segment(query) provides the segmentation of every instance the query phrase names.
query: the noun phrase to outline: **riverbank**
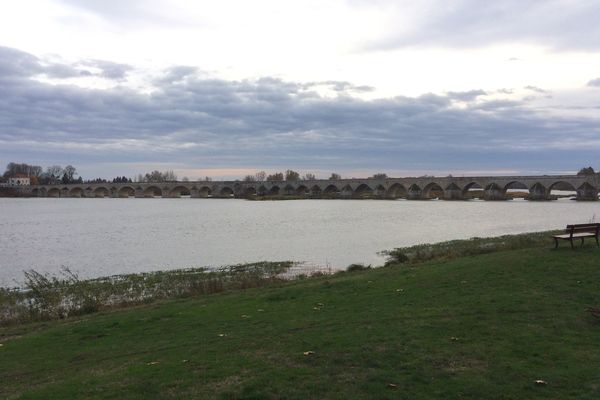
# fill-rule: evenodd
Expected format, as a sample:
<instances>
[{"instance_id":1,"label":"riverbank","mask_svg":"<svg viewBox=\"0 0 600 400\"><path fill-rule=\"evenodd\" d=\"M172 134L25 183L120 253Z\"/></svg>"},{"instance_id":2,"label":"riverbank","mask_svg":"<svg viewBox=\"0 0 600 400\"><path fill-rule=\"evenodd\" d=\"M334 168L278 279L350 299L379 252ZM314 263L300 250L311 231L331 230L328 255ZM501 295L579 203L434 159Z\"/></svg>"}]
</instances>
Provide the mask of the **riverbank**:
<instances>
[{"instance_id":1,"label":"riverbank","mask_svg":"<svg viewBox=\"0 0 600 400\"><path fill-rule=\"evenodd\" d=\"M162 301L129 309L98 313L56 321L0 328L0 397L15 398L341 398L512 398L595 398L600 394L596 372L600 367L600 326L585 308L599 305L600 250L591 245L573 252L567 246L553 251L543 234L482 246L482 240L462 242L463 249L479 249L457 254L440 249L456 249L459 241L450 246L421 246L419 254L436 255L423 264L415 255L417 251L398 250L409 259L401 263L390 263L387 267L274 284L265 287L190 298Z\"/></svg>"}]
</instances>

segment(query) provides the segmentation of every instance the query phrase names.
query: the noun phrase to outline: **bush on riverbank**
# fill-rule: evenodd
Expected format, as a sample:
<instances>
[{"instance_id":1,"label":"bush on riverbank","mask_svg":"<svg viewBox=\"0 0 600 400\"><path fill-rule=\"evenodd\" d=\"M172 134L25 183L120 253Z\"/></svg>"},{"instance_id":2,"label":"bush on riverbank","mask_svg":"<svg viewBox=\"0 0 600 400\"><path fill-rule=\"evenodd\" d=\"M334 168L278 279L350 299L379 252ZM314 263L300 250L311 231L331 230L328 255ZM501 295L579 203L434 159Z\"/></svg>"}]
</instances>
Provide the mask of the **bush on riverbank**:
<instances>
[{"instance_id":1,"label":"bush on riverbank","mask_svg":"<svg viewBox=\"0 0 600 400\"><path fill-rule=\"evenodd\" d=\"M269 284L282 281L281 275L289 270L295 263L288 261L282 262L261 262L228 266L213 270L202 268L195 268L134 274L119 275L103 278L83 280L70 270L63 269L61 276L52 276L31 270L25 272L25 284L23 288L13 289L0 289L0 324L41 320L63 319L71 315L87 314L98 310L151 302L159 299L176 298L205 295L230 290L237 290L263 286Z\"/></svg>"}]
</instances>

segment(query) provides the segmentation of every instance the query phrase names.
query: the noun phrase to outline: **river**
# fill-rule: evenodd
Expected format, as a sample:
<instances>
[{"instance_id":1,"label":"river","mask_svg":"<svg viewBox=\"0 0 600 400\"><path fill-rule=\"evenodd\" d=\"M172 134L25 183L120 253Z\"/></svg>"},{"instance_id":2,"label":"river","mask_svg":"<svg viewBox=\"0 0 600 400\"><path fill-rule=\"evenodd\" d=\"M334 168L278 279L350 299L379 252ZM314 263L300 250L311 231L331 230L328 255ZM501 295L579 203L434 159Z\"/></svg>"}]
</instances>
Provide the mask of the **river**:
<instances>
[{"instance_id":1,"label":"river","mask_svg":"<svg viewBox=\"0 0 600 400\"><path fill-rule=\"evenodd\" d=\"M84 277L96 277L117 274L187 267L216 266L263 260L286 260L303 261L315 265L343 268L352 263L380 265L385 260L377 253L382 250L422 243L562 228L568 223L581 223L600 220L600 202L577 202L566 199L549 202L530 202L523 200L492 202L481 201L331 200L251 201L232 199L92 199L50 198L20 199L0 198L0 286L14 286L23 279L23 270L29 269L56 274L64 265Z\"/></svg>"}]
</instances>

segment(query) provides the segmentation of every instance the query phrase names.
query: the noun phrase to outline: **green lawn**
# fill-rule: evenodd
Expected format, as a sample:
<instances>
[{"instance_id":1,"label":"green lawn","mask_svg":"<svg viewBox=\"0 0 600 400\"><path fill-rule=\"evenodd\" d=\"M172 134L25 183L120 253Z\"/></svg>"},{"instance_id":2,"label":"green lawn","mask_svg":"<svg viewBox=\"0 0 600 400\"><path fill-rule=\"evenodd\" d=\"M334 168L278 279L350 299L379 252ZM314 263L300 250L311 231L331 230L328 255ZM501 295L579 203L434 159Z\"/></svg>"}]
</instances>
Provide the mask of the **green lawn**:
<instances>
[{"instance_id":1,"label":"green lawn","mask_svg":"<svg viewBox=\"0 0 600 400\"><path fill-rule=\"evenodd\" d=\"M539 247L486 254L418 265L391 267L294 282L271 287L178 300L58 321L0 328L0 398L44 399L99 398L146 399L150 398L313 399L330 398L353 399L391 398L422 399L600 399L600 324L585 312L588 306L600 306L600 249L591 246L573 251L565 247L556 251ZM546 381L547 385L535 385L537 379Z\"/></svg>"}]
</instances>

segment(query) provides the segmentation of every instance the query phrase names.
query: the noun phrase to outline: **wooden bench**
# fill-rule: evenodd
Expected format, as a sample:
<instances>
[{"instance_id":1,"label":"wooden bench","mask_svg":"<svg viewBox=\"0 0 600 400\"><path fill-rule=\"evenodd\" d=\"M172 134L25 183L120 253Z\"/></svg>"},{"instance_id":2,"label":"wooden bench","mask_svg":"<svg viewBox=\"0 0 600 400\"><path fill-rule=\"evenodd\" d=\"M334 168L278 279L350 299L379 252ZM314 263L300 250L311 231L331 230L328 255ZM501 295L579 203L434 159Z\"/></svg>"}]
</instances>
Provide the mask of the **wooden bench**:
<instances>
[{"instance_id":1,"label":"wooden bench","mask_svg":"<svg viewBox=\"0 0 600 400\"><path fill-rule=\"evenodd\" d=\"M595 238L597 246L600 246L599 239L600 223L589 223L587 224L577 224L567 225L565 232L565 234L557 235L553 236L555 243L555 248L558 248L558 240L569 240L573 249L574 249L573 239L580 239L582 247L583 246L585 237L591 237Z\"/></svg>"}]
</instances>

